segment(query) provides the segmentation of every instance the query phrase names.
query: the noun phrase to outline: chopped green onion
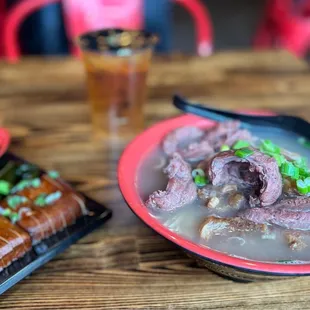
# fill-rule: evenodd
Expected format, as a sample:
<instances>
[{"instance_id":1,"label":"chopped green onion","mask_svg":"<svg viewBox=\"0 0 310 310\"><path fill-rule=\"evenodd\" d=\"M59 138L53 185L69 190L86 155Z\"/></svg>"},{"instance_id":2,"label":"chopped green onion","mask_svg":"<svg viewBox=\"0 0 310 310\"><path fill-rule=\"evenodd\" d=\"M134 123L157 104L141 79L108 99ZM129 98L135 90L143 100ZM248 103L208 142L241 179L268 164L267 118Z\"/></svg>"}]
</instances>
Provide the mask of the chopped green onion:
<instances>
[{"instance_id":1,"label":"chopped green onion","mask_svg":"<svg viewBox=\"0 0 310 310\"><path fill-rule=\"evenodd\" d=\"M20 218L19 214L14 212L15 213L11 213L9 216L10 219L13 224L15 224Z\"/></svg>"},{"instance_id":2,"label":"chopped green onion","mask_svg":"<svg viewBox=\"0 0 310 310\"><path fill-rule=\"evenodd\" d=\"M272 157L276 160L279 167L284 163L286 162L286 158L282 155L277 154L273 154L273 155Z\"/></svg>"},{"instance_id":3,"label":"chopped green onion","mask_svg":"<svg viewBox=\"0 0 310 310\"><path fill-rule=\"evenodd\" d=\"M306 184L308 189L308 194L310 191L310 177L308 177L304 179L304 183Z\"/></svg>"},{"instance_id":4,"label":"chopped green onion","mask_svg":"<svg viewBox=\"0 0 310 310\"><path fill-rule=\"evenodd\" d=\"M264 152L269 152L273 153L280 154L280 148L276 145L270 140L262 140L262 145L261 143L260 149Z\"/></svg>"},{"instance_id":5,"label":"chopped green onion","mask_svg":"<svg viewBox=\"0 0 310 310\"><path fill-rule=\"evenodd\" d=\"M310 148L310 141L303 137L301 137L297 139L298 143L307 148Z\"/></svg>"},{"instance_id":6,"label":"chopped green onion","mask_svg":"<svg viewBox=\"0 0 310 310\"><path fill-rule=\"evenodd\" d=\"M11 214L12 211L8 208L4 209L3 208L0 212L1 215L7 217Z\"/></svg>"},{"instance_id":7,"label":"chopped green onion","mask_svg":"<svg viewBox=\"0 0 310 310\"><path fill-rule=\"evenodd\" d=\"M242 148L244 149L240 149L235 152L235 155L241 158L245 158L253 154L254 152L254 151L248 148Z\"/></svg>"},{"instance_id":8,"label":"chopped green onion","mask_svg":"<svg viewBox=\"0 0 310 310\"><path fill-rule=\"evenodd\" d=\"M40 187L41 183L41 182L40 178L36 178L32 179L28 179L22 180L12 188L11 192L14 193L24 190L26 188L32 187L36 188Z\"/></svg>"},{"instance_id":9,"label":"chopped green onion","mask_svg":"<svg viewBox=\"0 0 310 310\"><path fill-rule=\"evenodd\" d=\"M286 162L286 158L282 155L274 153L263 151L263 153L275 159L276 160L279 167L284 163Z\"/></svg>"},{"instance_id":10,"label":"chopped green onion","mask_svg":"<svg viewBox=\"0 0 310 310\"><path fill-rule=\"evenodd\" d=\"M207 184L207 180L205 176L197 175L196 175L194 179L194 181L196 185L201 187L206 185Z\"/></svg>"},{"instance_id":11,"label":"chopped green onion","mask_svg":"<svg viewBox=\"0 0 310 310\"><path fill-rule=\"evenodd\" d=\"M298 166L296 167L301 168L308 169L307 158L305 157L299 157L298 159L293 162L295 166Z\"/></svg>"},{"instance_id":12,"label":"chopped green onion","mask_svg":"<svg viewBox=\"0 0 310 310\"><path fill-rule=\"evenodd\" d=\"M282 175L289 177L296 180L299 178L299 168L295 167L291 162L286 162L281 165L281 169L280 170Z\"/></svg>"},{"instance_id":13,"label":"chopped green onion","mask_svg":"<svg viewBox=\"0 0 310 310\"><path fill-rule=\"evenodd\" d=\"M52 170L50 171L48 171L48 176L53 179L56 179L60 177L60 175L58 171Z\"/></svg>"},{"instance_id":14,"label":"chopped green onion","mask_svg":"<svg viewBox=\"0 0 310 310\"><path fill-rule=\"evenodd\" d=\"M200 176L205 176L205 173L202 169L198 168L196 170L195 168L192 172L192 176L194 179L197 175Z\"/></svg>"},{"instance_id":15,"label":"chopped green onion","mask_svg":"<svg viewBox=\"0 0 310 310\"><path fill-rule=\"evenodd\" d=\"M299 175L305 178L309 177L310 175L310 173L308 169L300 168L299 169Z\"/></svg>"},{"instance_id":16,"label":"chopped green onion","mask_svg":"<svg viewBox=\"0 0 310 310\"><path fill-rule=\"evenodd\" d=\"M0 180L0 194L3 195L8 195L10 191L11 185L10 183L4 180Z\"/></svg>"},{"instance_id":17,"label":"chopped green onion","mask_svg":"<svg viewBox=\"0 0 310 310\"><path fill-rule=\"evenodd\" d=\"M232 149L236 150L248 147L250 146L250 143L248 141L244 140L237 140L235 144L232 147Z\"/></svg>"},{"instance_id":18,"label":"chopped green onion","mask_svg":"<svg viewBox=\"0 0 310 310\"><path fill-rule=\"evenodd\" d=\"M37 206L43 207L46 204L45 199L47 195L44 193L42 193L38 195L34 201L34 204Z\"/></svg>"},{"instance_id":19,"label":"chopped green onion","mask_svg":"<svg viewBox=\"0 0 310 310\"><path fill-rule=\"evenodd\" d=\"M309 191L308 192L308 187L306 183L300 179L299 178L296 182L296 186L299 193L303 195L307 194Z\"/></svg>"},{"instance_id":20,"label":"chopped green onion","mask_svg":"<svg viewBox=\"0 0 310 310\"><path fill-rule=\"evenodd\" d=\"M227 145L222 145L220 149L221 152L230 150L230 147Z\"/></svg>"},{"instance_id":21,"label":"chopped green onion","mask_svg":"<svg viewBox=\"0 0 310 310\"><path fill-rule=\"evenodd\" d=\"M50 194L46 196L45 201L46 204L51 204L56 201L62 196L62 192L61 191L57 191L55 192ZM203 176L198 176L201 177Z\"/></svg>"},{"instance_id":22,"label":"chopped green onion","mask_svg":"<svg viewBox=\"0 0 310 310\"><path fill-rule=\"evenodd\" d=\"M14 196L9 196L6 198L7 204L8 202L9 207L14 209L21 204L27 202L28 200L27 198L23 196L13 195Z\"/></svg>"}]
</instances>

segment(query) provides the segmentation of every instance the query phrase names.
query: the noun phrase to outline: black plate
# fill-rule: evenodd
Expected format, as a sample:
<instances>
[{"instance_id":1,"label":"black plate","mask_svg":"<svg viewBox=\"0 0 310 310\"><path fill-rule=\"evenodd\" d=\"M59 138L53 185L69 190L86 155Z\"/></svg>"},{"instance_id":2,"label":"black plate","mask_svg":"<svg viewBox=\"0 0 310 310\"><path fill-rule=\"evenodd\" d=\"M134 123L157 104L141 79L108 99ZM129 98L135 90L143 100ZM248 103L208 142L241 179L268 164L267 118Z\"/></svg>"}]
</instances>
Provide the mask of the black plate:
<instances>
[{"instance_id":1,"label":"black plate","mask_svg":"<svg viewBox=\"0 0 310 310\"><path fill-rule=\"evenodd\" d=\"M78 219L76 223L68 227L64 230L48 238L33 246L31 250L23 257L14 262L0 273L0 295L18 282L46 263L60 253L67 249L71 245L100 226L111 217L112 213L110 210L81 193L85 199L86 208L90 211L90 215L84 216ZM10 153L6 153L3 157L8 160L15 160L21 162L27 162L22 159Z\"/></svg>"}]
</instances>

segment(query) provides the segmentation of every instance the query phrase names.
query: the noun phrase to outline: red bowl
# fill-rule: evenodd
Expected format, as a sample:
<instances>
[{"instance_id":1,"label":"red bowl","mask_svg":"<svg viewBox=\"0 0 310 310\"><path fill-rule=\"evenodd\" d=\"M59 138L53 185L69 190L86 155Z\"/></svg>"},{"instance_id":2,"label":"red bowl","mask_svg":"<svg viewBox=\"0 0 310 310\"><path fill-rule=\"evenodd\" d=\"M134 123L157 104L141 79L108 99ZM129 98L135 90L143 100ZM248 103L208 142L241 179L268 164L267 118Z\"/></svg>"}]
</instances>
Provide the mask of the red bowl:
<instances>
[{"instance_id":1,"label":"red bowl","mask_svg":"<svg viewBox=\"0 0 310 310\"><path fill-rule=\"evenodd\" d=\"M213 121L191 115L183 115L183 116L163 121L151 127L135 138L126 148L123 153L119 162L118 171L118 178L120 189L125 200L134 213L146 224L158 233L182 248L189 255L194 258L202 265L216 272L234 279L246 281L250 281L262 279L275 279L282 277L308 275L310 274L310 264L282 264L262 262L234 257L199 245L171 231L160 223L158 220L151 216L139 195L137 188L137 172L140 165L144 160L161 142L165 135L176 128L188 125L193 125L205 128L215 125Z\"/></svg>"}]
</instances>

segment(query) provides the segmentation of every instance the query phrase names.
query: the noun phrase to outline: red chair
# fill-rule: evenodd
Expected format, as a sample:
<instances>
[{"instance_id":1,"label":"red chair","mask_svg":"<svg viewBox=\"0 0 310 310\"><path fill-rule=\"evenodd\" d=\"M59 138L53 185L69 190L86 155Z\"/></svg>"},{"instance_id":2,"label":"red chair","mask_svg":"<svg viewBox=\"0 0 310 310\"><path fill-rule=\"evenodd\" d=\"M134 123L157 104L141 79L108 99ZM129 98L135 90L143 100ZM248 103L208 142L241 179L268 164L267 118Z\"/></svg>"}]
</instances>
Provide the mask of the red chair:
<instances>
[{"instance_id":1,"label":"red chair","mask_svg":"<svg viewBox=\"0 0 310 310\"><path fill-rule=\"evenodd\" d=\"M139 29L143 28L142 8L143 4L143 0L94 0L90 1L80 0L24 0L12 8L7 16L4 29L5 54L8 62L16 62L20 57L20 50L18 40L18 31L20 25L26 17L43 6L51 3L62 2L65 11L66 27L67 33L69 38L74 39L83 32L97 28L111 27L110 23L89 24L88 20L93 20L93 16L89 19L86 18L88 13L96 12L98 17L103 5L124 5L125 2L136 3L140 14L134 14L128 18L114 21L113 27ZM207 10L199 0L172 0L185 7L193 17L195 22L197 35L197 51L200 56L208 56L212 51L213 38L212 35L212 24ZM96 2L97 6L92 12L83 6L82 10L78 10L77 2L81 5L83 4L92 5ZM75 55L79 55L77 47L74 44L70 52ZM106 18L101 18L101 22L106 21ZM131 23L124 22L124 20L129 20ZM109 16L115 16L115 14L109 14Z\"/></svg>"},{"instance_id":2,"label":"red chair","mask_svg":"<svg viewBox=\"0 0 310 310\"><path fill-rule=\"evenodd\" d=\"M310 0L301 0L297 1L291 0L268 0L265 12L263 19L255 36L254 43L254 48L259 49L263 49L275 47L283 48L293 53L299 57L304 57L307 52L310 45L310 25L309 21L310 7Z\"/></svg>"},{"instance_id":3,"label":"red chair","mask_svg":"<svg viewBox=\"0 0 310 310\"><path fill-rule=\"evenodd\" d=\"M4 0L0 1L0 57L1 59L4 55L4 46L3 35L3 31L5 15L5 8L6 4Z\"/></svg>"}]
</instances>

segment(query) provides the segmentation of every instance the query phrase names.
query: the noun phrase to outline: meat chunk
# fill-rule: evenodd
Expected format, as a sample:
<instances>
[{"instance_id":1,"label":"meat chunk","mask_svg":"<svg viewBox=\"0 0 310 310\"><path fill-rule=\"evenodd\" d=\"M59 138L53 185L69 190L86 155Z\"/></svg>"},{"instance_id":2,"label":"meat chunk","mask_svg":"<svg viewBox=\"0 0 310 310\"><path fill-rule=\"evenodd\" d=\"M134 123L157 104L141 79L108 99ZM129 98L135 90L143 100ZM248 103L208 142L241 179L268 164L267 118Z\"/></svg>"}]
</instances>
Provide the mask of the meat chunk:
<instances>
[{"instance_id":1,"label":"meat chunk","mask_svg":"<svg viewBox=\"0 0 310 310\"><path fill-rule=\"evenodd\" d=\"M261 224L267 223L277 225L284 228L288 229L299 230L310 230L310 212L302 212L294 211L284 208L279 208L272 206L271 207L259 208L254 208L248 209L240 213L239 216L244 219L245 219Z\"/></svg>"},{"instance_id":2,"label":"meat chunk","mask_svg":"<svg viewBox=\"0 0 310 310\"><path fill-rule=\"evenodd\" d=\"M219 153L209 160L206 170L209 179L213 185L218 186L230 183L237 184L242 189L249 192L249 196L256 198L262 206L267 206L273 204L280 196L282 192L282 180L276 160L268 156L257 150L253 149L254 153L246 158L236 157L233 150Z\"/></svg>"},{"instance_id":3,"label":"meat chunk","mask_svg":"<svg viewBox=\"0 0 310 310\"><path fill-rule=\"evenodd\" d=\"M179 152L184 159L190 162L196 162L201 160L207 157L212 155L214 153L214 149L213 147L208 140L204 140L199 142L194 142L188 145L188 147L179 150Z\"/></svg>"},{"instance_id":4,"label":"meat chunk","mask_svg":"<svg viewBox=\"0 0 310 310\"><path fill-rule=\"evenodd\" d=\"M31 249L31 240L29 235L24 231L20 228L13 224L7 219L1 216L0 217L0 271L11 264L14 261L21 257L27 252Z\"/></svg>"},{"instance_id":5,"label":"meat chunk","mask_svg":"<svg viewBox=\"0 0 310 310\"><path fill-rule=\"evenodd\" d=\"M22 183L23 186L18 186L12 191L15 193L9 196L4 200L0 202L0 211L9 210L6 212L14 213L16 216L14 220L16 224L29 233L34 243L36 243L43 239L47 238L59 231L74 223L81 216L87 212L83 198L78 194L73 192L71 188L57 180L52 179L46 175L34 182L27 180L28 184Z\"/></svg>"},{"instance_id":6,"label":"meat chunk","mask_svg":"<svg viewBox=\"0 0 310 310\"><path fill-rule=\"evenodd\" d=\"M207 132L204 138L217 150L223 145L231 146L238 140L245 140L250 142L254 140L254 138L248 130L240 129L240 121L228 121L226 122L219 123Z\"/></svg>"},{"instance_id":7,"label":"meat chunk","mask_svg":"<svg viewBox=\"0 0 310 310\"><path fill-rule=\"evenodd\" d=\"M310 210L310 197L306 196L299 196L297 197L285 199L282 199L275 204L274 203L273 208L278 209L297 212L309 212Z\"/></svg>"},{"instance_id":8,"label":"meat chunk","mask_svg":"<svg viewBox=\"0 0 310 310\"><path fill-rule=\"evenodd\" d=\"M254 138L249 131L240 128L240 122L236 121L229 121L227 122L219 123L207 131L203 131L201 128L191 126L179 128L167 135L163 142L163 150L169 157L175 152L177 152L187 161L193 162L205 159L210 156L224 144L231 146L238 140L242 139L243 140L254 141Z\"/></svg>"},{"instance_id":9,"label":"meat chunk","mask_svg":"<svg viewBox=\"0 0 310 310\"><path fill-rule=\"evenodd\" d=\"M199 139L203 137L204 133L205 132L201 129L197 127L189 126L185 126L187 127L182 127L175 130L168 134L165 138L163 142L163 149L165 153L169 156L173 155L174 153L179 151L187 145L194 140L195 141L200 141Z\"/></svg>"},{"instance_id":10,"label":"meat chunk","mask_svg":"<svg viewBox=\"0 0 310 310\"><path fill-rule=\"evenodd\" d=\"M172 158L169 163L169 165L163 170L168 176L169 180L165 191L158 190L151 194L146 202L146 206L150 208L156 209L160 209L166 211L171 211L184 205L190 203L197 198L197 189L195 184L192 178L190 165L184 161L180 154L174 153Z\"/></svg>"},{"instance_id":11,"label":"meat chunk","mask_svg":"<svg viewBox=\"0 0 310 310\"><path fill-rule=\"evenodd\" d=\"M268 225L264 224L257 224L248 220L239 217L227 218L223 218L212 216L208 216L203 222L200 226L199 230L201 238L207 240L211 239L215 235L223 235L225 236L232 232L240 232L244 233L254 231L260 232L265 234L269 233Z\"/></svg>"}]
</instances>

